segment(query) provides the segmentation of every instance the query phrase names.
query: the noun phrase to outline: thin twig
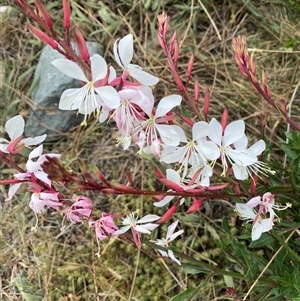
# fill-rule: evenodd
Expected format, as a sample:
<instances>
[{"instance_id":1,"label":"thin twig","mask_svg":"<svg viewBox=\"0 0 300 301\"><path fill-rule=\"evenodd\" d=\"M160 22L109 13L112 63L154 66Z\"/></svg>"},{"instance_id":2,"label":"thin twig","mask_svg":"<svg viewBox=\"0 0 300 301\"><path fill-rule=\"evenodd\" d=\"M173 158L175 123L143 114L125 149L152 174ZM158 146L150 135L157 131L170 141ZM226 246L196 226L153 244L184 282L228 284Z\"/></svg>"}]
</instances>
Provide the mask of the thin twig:
<instances>
[{"instance_id":1,"label":"thin twig","mask_svg":"<svg viewBox=\"0 0 300 301\"><path fill-rule=\"evenodd\" d=\"M247 293L244 297L243 300L246 300L250 293L256 285L259 280L265 272L276 257L283 247L283 245L281 245L279 249L277 251L272 257L271 259L262 271L250 288ZM295 232L294 230L285 241L286 243L290 239Z\"/></svg>"},{"instance_id":2,"label":"thin twig","mask_svg":"<svg viewBox=\"0 0 300 301\"><path fill-rule=\"evenodd\" d=\"M199 3L204 11L208 17L211 23L217 34L219 40L222 41L222 39L217 27L215 23L211 17L207 10L203 4L201 0L198 0Z\"/></svg>"}]
</instances>

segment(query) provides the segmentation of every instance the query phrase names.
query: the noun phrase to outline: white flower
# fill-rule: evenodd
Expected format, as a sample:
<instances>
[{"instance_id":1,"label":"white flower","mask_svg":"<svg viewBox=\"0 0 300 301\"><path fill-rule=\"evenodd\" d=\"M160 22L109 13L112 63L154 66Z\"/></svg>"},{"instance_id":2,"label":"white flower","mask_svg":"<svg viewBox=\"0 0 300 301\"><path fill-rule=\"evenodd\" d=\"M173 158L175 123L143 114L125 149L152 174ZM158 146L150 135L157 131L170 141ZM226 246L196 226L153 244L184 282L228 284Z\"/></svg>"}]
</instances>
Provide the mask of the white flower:
<instances>
[{"instance_id":1,"label":"white flower","mask_svg":"<svg viewBox=\"0 0 300 301\"><path fill-rule=\"evenodd\" d=\"M207 177L211 176L212 172L211 167L207 164L207 160L214 160L218 158L220 154L220 149L214 144L216 143L210 141L206 141L206 137L209 133L209 127L207 123L203 121L201 121L194 124L192 130L192 139L188 141L182 128L178 127L176 129L180 141L186 144L183 146L169 146L164 149L161 160L166 163L172 163L176 162L180 163L179 172L183 172L182 176L183 180L187 175L190 166L189 178L193 176L199 169L203 169L203 172L201 174L201 182L205 179L202 184L208 184L204 186L209 186L209 180L207 182Z\"/></svg>"},{"instance_id":2,"label":"white flower","mask_svg":"<svg viewBox=\"0 0 300 301\"><path fill-rule=\"evenodd\" d=\"M258 161L257 156L259 156L265 149L266 145L264 141L260 140L255 143L255 144L248 148L249 149L244 148L244 151L248 152L248 154L252 154L252 160L235 162L232 166L235 177L240 180L244 180L248 178L249 175L252 179L252 174L256 174L261 173L265 175L270 172L270 173L274 173L266 166L266 164L260 161Z\"/></svg>"},{"instance_id":3,"label":"white flower","mask_svg":"<svg viewBox=\"0 0 300 301\"><path fill-rule=\"evenodd\" d=\"M117 40L114 44L114 55L115 59L119 66L131 76L143 85L151 86L156 84L159 80L158 78L142 70L141 66L135 65L130 63L133 57L133 38L132 34L128 34L119 41Z\"/></svg>"},{"instance_id":4,"label":"white flower","mask_svg":"<svg viewBox=\"0 0 300 301\"><path fill-rule=\"evenodd\" d=\"M250 173L251 177L251 171L255 171L257 172L262 169L260 166L263 166L262 162L258 162L257 155L264 150L265 146L264 142L261 140L256 143L252 148L246 149L247 143L247 138L244 133L245 129L245 124L243 120L234 121L225 127L224 134L221 124L214 118L210 121L209 126L210 130L209 137L215 144L219 146L221 155L221 159L223 168L222 176L224 176L228 169L228 160L233 167L233 171L236 178L240 180L243 180L247 178Z\"/></svg>"},{"instance_id":5,"label":"white flower","mask_svg":"<svg viewBox=\"0 0 300 301\"><path fill-rule=\"evenodd\" d=\"M108 67L106 62L103 57L98 54L94 54L90 59L91 63L91 80L89 80L81 68L75 63L67 59L57 59L52 62L53 65L63 73L71 77L86 83L83 87L76 89L68 89L64 91L60 99L59 106L61 110L78 110L78 112L85 115L85 118L82 124L86 124L87 116L96 111L98 115L102 106L102 103L110 109L116 109L120 104L120 99L118 93L113 87L106 85L108 80Z\"/></svg>"},{"instance_id":6,"label":"white flower","mask_svg":"<svg viewBox=\"0 0 300 301\"><path fill-rule=\"evenodd\" d=\"M254 210L246 204L238 203L236 205L236 209L238 212L242 220L246 220L246 222L253 222L252 233L252 240L254 241L259 239L262 233L267 232L271 230L273 226L273 217L271 216L268 218L263 219L260 214L259 214Z\"/></svg>"},{"instance_id":7,"label":"white flower","mask_svg":"<svg viewBox=\"0 0 300 301\"><path fill-rule=\"evenodd\" d=\"M42 155L43 149L43 145L41 145L30 153L26 164L27 174L32 172L35 176L35 177L39 179L48 185L51 186L51 181L48 177L48 174L44 172L41 165L47 160L46 156L59 158L62 156L59 154L48 154ZM34 159L37 158L36 162L32 159Z\"/></svg>"},{"instance_id":8,"label":"white flower","mask_svg":"<svg viewBox=\"0 0 300 301\"><path fill-rule=\"evenodd\" d=\"M158 239L155 241L151 241L149 242L153 242L158 245L163 247L168 248L173 240L184 232L183 230L180 230L174 233L175 230L178 224L178 220L177 220L168 227L166 238ZM179 265L181 265L180 261L179 260L175 258L173 251L169 249L168 250L167 252L162 250L159 250L158 248L158 252L164 257L169 257Z\"/></svg>"},{"instance_id":9,"label":"white flower","mask_svg":"<svg viewBox=\"0 0 300 301\"><path fill-rule=\"evenodd\" d=\"M23 144L27 147L34 145L36 145L42 142L46 139L46 134L32 138L31 137L27 138L22 138L23 132L24 132L25 122L22 116L21 115L17 115L8 120L5 124L5 128L11 141L6 140L8 139L0 138L0 151L7 153L12 152L18 151L18 146L20 146L20 151L22 147ZM13 145L12 149L9 148L9 145ZM17 143L14 145L12 144Z\"/></svg>"},{"instance_id":10,"label":"white flower","mask_svg":"<svg viewBox=\"0 0 300 301\"><path fill-rule=\"evenodd\" d=\"M122 223L123 227L122 227L111 235L119 235L123 234L129 230L130 229L131 229L135 244L140 249L141 245L140 239L141 233L150 234L151 234L152 229L153 230L159 226L158 224L150 223L157 220L161 218L160 217L156 215L147 215L138 220L138 218L136 213L131 213L124 218Z\"/></svg>"},{"instance_id":11,"label":"white flower","mask_svg":"<svg viewBox=\"0 0 300 301\"><path fill-rule=\"evenodd\" d=\"M149 118L139 123L135 130L135 135L139 134L139 140L137 143L140 147L141 151L147 152L147 149L149 149L148 153L152 153L156 155L159 155L157 150L160 149L160 138L164 144L169 145L175 146L179 144L179 138L178 133L175 128L179 128L179 126L166 124L161 123L165 123L164 116L169 112L176 106L180 106L182 98L178 95L170 95L161 99L157 107L156 111L154 115L152 114L153 106L149 106L144 108L143 109Z\"/></svg>"}]
</instances>

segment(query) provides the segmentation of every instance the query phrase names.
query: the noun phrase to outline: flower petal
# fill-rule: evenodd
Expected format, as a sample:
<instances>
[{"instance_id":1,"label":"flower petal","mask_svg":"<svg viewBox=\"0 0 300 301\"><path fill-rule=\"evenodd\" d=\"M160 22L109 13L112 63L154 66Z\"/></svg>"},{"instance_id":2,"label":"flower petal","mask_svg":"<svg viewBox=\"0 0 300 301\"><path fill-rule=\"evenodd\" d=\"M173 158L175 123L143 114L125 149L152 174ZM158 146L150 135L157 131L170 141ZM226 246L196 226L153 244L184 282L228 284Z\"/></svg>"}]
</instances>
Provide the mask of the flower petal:
<instances>
[{"instance_id":1,"label":"flower petal","mask_svg":"<svg viewBox=\"0 0 300 301\"><path fill-rule=\"evenodd\" d=\"M163 142L164 143L169 146L177 146L179 143L180 142L176 130L173 130L173 125L168 125L158 124L155 126L160 135L161 138Z\"/></svg>"},{"instance_id":2,"label":"flower petal","mask_svg":"<svg viewBox=\"0 0 300 301\"><path fill-rule=\"evenodd\" d=\"M22 136L23 132L24 132L25 122L22 116L21 115L17 115L8 120L5 124L5 129L9 136L12 141L21 136Z\"/></svg>"},{"instance_id":3,"label":"flower petal","mask_svg":"<svg viewBox=\"0 0 300 301\"><path fill-rule=\"evenodd\" d=\"M237 141L241 139L242 139L245 134L245 124L243 120L239 120L235 121L226 126L224 133L224 146L228 146Z\"/></svg>"},{"instance_id":4,"label":"flower petal","mask_svg":"<svg viewBox=\"0 0 300 301\"><path fill-rule=\"evenodd\" d=\"M181 103L182 97L179 95L170 95L161 99L157 107L157 109L155 114L155 118L162 117L164 116L176 106L179 106Z\"/></svg>"},{"instance_id":5,"label":"flower petal","mask_svg":"<svg viewBox=\"0 0 300 301\"><path fill-rule=\"evenodd\" d=\"M27 146L36 145L42 142L46 139L47 135L48 134L45 134L40 136L34 137L29 137L21 140L21 143L23 143Z\"/></svg>"},{"instance_id":6,"label":"flower petal","mask_svg":"<svg viewBox=\"0 0 300 301\"><path fill-rule=\"evenodd\" d=\"M150 214L148 215L147 215L138 220L137 223L146 223L158 220L159 218L160 220L160 216L156 215L152 215Z\"/></svg>"},{"instance_id":7,"label":"flower petal","mask_svg":"<svg viewBox=\"0 0 300 301\"><path fill-rule=\"evenodd\" d=\"M74 62L71 61L67 59L57 59L52 62L52 63L59 71L68 76L72 78L74 78L84 82L88 82L88 80L81 68Z\"/></svg>"},{"instance_id":8,"label":"flower petal","mask_svg":"<svg viewBox=\"0 0 300 301\"><path fill-rule=\"evenodd\" d=\"M7 201L8 201L12 199L12 198L20 187L22 183L17 183L12 185L11 185L8 192L8 197L4 200Z\"/></svg>"},{"instance_id":9,"label":"flower petal","mask_svg":"<svg viewBox=\"0 0 300 301\"><path fill-rule=\"evenodd\" d=\"M128 34L119 41L120 42L116 41L114 44L114 55L115 59L119 66L120 66L125 69L127 68L132 59L133 55L133 36L132 34Z\"/></svg>"},{"instance_id":10,"label":"flower petal","mask_svg":"<svg viewBox=\"0 0 300 301\"><path fill-rule=\"evenodd\" d=\"M130 75L140 83L143 85L148 86L152 86L157 84L159 80L156 76L154 76L147 72L142 70L143 69L139 66L131 64L130 63L127 70Z\"/></svg>"},{"instance_id":11,"label":"flower petal","mask_svg":"<svg viewBox=\"0 0 300 301\"><path fill-rule=\"evenodd\" d=\"M101 87L95 88L95 90L98 94L102 101L106 104L108 108L113 109L115 109L119 107L120 105L120 97L118 93L113 87L109 86L105 86Z\"/></svg>"},{"instance_id":12,"label":"flower petal","mask_svg":"<svg viewBox=\"0 0 300 301\"><path fill-rule=\"evenodd\" d=\"M84 100L87 94L87 91L88 87L86 86L81 87L83 88L77 89L69 89L65 90L61 96L59 104L59 109L64 110L76 110L79 108L81 104Z\"/></svg>"},{"instance_id":13,"label":"flower petal","mask_svg":"<svg viewBox=\"0 0 300 301\"><path fill-rule=\"evenodd\" d=\"M97 82L95 81L102 79L106 76L108 71L107 64L103 57L102 56L98 54L95 54L90 58L91 62L91 66L92 78L93 82Z\"/></svg>"}]
</instances>

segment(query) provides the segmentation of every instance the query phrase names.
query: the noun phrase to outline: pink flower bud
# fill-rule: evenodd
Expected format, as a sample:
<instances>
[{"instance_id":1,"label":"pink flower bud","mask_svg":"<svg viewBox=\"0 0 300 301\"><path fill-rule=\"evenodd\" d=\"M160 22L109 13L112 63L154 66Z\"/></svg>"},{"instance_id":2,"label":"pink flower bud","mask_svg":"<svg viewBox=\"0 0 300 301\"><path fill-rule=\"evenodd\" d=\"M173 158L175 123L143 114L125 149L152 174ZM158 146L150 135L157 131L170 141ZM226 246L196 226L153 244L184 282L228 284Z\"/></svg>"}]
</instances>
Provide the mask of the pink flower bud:
<instances>
[{"instance_id":1,"label":"pink flower bud","mask_svg":"<svg viewBox=\"0 0 300 301\"><path fill-rule=\"evenodd\" d=\"M194 95L195 103L198 104L199 100L199 82L197 79L194 83Z\"/></svg>"},{"instance_id":2,"label":"pink flower bud","mask_svg":"<svg viewBox=\"0 0 300 301\"><path fill-rule=\"evenodd\" d=\"M202 201L202 200L194 198L191 199L193 199L193 203L191 207L185 212L188 214L190 214L196 212L201 206L203 202Z\"/></svg>"},{"instance_id":3,"label":"pink flower bud","mask_svg":"<svg viewBox=\"0 0 300 301\"><path fill-rule=\"evenodd\" d=\"M222 133L224 133L224 131L227 125L228 121L228 112L227 108L224 108L224 111L223 111L221 123L222 127Z\"/></svg>"},{"instance_id":4,"label":"pink flower bud","mask_svg":"<svg viewBox=\"0 0 300 301\"><path fill-rule=\"evenodd\" d=\"M173 215L176 212L177 208L177 204L174 205L169 209L168 210L157 222L157 224L163 224L169 220Z\"/></svg>"},{"instance_id":5,"label":"pink flower bud","mask_svg":"<svg viewBox=\"0 0 300 301\"><path fill-rule=\"evenodd\" d=\"M194 55L191 55L188 65L186 75L186 80L188 81L191 75L192 71L192 70L194 63L195 58Z\"/></svg>"},{"instance_id":6,"label":"pink flower bud","mask_svg":"<svg viewBox=\"0 0 300 301\"><path fill-rule=\"evenodd\" d=\"M70 27L70 14L71 16L70 9L70 5L69 0L63 0L63 9L64 23L64 27L67 29L71 28Z\"/></svg>"},{"instance_id":7,"label":"pink flower bud","mask_svg":"<svg viewBox=\"0 0 300 301\"><path fill-rule=\"evenodd\" d=\"M81 32L78 28L75 28L75 32L74 33L75 39L80 56L84 61L88 62L90 57L90 55L85 41L83 36Z\"/></svg>"},{"instance_id":8,"label":"pink flower bud","mask_svg":"<svg viewBox=\"0 0 300 301\"><path fill-rule=\"evenodd\" d=\"M40 0L35 0L35 4L38 11L41 15L44 21L49 29L52 29L53 24L49 14L48 13L45 6L43 4Z\"/></svg>"},{"instance_id":9,"label":"pink flower bud","mask_svg":"<svg viewBox=\"0 0 300 301\"><path fill-rule=\"evenodd\" d=\"M37 37L42 41L50 46L54 49L58 49L58 44L47 35L43 32L32 25L31 24L27 24L27 28Z\"/></svg>"},{"instance_id":10,"label":"pink flower bud","mask_svg":"<svg viewBox=\"0 0 300 301\"><path fill-rule=\"evenodd\" d=\"M207 88L205 92L204 99L203 111L205 115L206 116L207 116L209 112L210 96L210 90Z\"/></svg>"}]
</instances>

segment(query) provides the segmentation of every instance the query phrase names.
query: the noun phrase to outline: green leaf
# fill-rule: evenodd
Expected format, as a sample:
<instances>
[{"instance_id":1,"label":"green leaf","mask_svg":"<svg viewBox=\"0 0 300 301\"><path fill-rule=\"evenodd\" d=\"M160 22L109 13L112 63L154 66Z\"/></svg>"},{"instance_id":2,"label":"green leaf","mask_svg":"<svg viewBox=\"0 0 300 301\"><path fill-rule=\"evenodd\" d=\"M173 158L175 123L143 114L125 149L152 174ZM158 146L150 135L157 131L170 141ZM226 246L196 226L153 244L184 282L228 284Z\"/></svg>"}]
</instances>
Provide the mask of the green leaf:
<instances>
[{"instance_id":1,"label":"green leaf","mask_svg":"<svg viewBox=\"0 0 300 301\"><path fill-rule=\"evenodd\" d=\"M270 245L270 244L275 242L276 240L275 238L267 233L263 233L259 240L253 241L250 243L249 247L252 248L260 248L267 245L272 249Z\"/></svg>"},{"instance_id":2,"label":"green leaf","mask_svg":"<svg viewBox=\"0 0 300 301\"><path fill-rule=\"evenodd\" d=\"M196 288L192 288L185 290L186 291L180 293L172 298L170 301L184 301L188 300L191 295L195 292Z\"/></svg>"},{"instance_id":3,"label":"green leaf","mask_svg":"<svg viewBox=\"0 0 300 301\"><path fill-rule=\"evenodd\" d=\"M226 218L225 216L222 221L222 228L226 233L231 234L229 225L228 220L227 216Z\"/></svg>"},{"instance_id":4,"label":"green leaf","mask_svg":"<svg viewBox=\"0 0 300 301\"><path fill-rule=\"evenodd\" d=\"M292 162L291 167L292 165L291 178L291 182L294 188L296 189L300 189L300 178L299 174L300 158L300 153Z\"/></svg>"},{"instance_id":5,"label":"green leaf","mask_svg":"<svg viewBox=\"0 0 300 301\"><path fill-rule=\"evenodd\" d=\"M237 242L233 240L231 244L231 245L234 250L235 256L246 266L248 270L246 272L245 270L246 278L251 281L253 278L254 277L252 269L257 268L252 264L251 259L251 252L250 254L246 247L246 246Z\"/></svg>"}]
</instances>

